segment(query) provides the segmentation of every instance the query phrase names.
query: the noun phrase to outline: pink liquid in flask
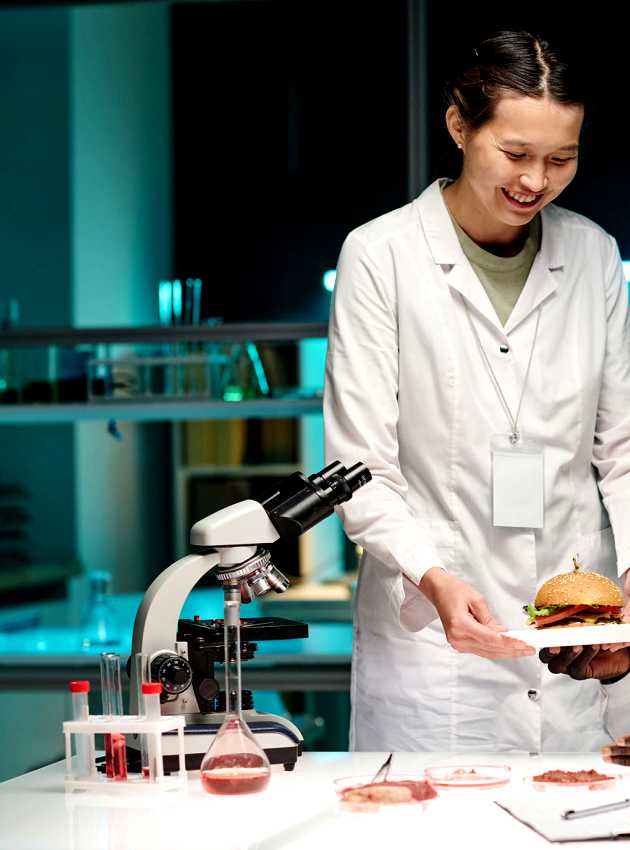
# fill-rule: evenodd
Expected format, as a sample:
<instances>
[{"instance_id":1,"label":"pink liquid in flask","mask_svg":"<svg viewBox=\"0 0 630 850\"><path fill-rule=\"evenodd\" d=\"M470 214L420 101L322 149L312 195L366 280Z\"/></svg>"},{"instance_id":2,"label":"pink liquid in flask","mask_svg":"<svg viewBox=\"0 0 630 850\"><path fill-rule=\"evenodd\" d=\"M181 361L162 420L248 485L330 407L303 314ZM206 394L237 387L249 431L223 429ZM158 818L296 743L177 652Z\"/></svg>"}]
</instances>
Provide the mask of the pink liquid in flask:
<instances>
[{"instance_id":1,"label":"pink liquid in flask","mask_svg":"<svg viewBox=\"0 0 630 850\"><path fill-rule=\"evenodd\" d=\"M241 754L222 755L211 759L200 774L203 789L210 793L232 795L257 792L263 790L269 782L270 770L259 755L245 753Z\"/></svg>"}]
</instances>

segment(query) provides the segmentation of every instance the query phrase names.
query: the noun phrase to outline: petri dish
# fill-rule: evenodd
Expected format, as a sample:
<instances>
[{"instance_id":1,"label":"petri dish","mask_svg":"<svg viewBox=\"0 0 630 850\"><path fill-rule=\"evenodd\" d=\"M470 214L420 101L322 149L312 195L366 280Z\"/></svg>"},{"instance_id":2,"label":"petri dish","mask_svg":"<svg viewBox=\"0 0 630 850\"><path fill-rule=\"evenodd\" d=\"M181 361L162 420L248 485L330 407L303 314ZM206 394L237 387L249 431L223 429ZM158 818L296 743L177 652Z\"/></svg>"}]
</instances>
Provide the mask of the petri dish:
<instances>
[{"instance_id":1,"label":"petri dish","mask_svg":"<svg viewBox=\"0 0 630 850\"><path fill-rule=\"evenodd\" d=\"M374 774L366 775L355 775L342 777L335 780L333 784L343 811L354 811L361 812L385 810L408 810L418 811L423 809L438 796L431 783L425 777L408 774L390 773L385 782L372 783ZM350 791L358 791L348 799L346 794Z\"/></svg>"},{"instance_id":2,"label":"petri dish","mask_svg":"<svg viewBox=\"0 0 630 850\"><path fill-rule=\"evenodd\" d=\"M438 765L426 767L424 773L426 778L437 788L494 788L507 784L511 777L511 768L506 765L472 764L451 764L447 765Z\"/></svg>"}]
</instances>

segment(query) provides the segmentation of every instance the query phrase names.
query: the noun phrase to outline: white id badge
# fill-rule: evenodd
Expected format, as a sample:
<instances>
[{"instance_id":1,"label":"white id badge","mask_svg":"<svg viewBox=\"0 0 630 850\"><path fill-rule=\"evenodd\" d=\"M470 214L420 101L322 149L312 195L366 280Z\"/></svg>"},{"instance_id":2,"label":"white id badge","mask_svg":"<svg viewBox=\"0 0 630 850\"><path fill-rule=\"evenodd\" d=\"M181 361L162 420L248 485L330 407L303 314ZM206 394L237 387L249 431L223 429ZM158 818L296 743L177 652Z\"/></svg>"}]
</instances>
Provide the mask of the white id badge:
<instances>
[{"instance_id":1,"label":"white id badge","mask_svg":"<svg viewBox=\"0 0 630 850\"><path fill-rule=\"evenodd\" d=\"M544 520L543 448L540 444L522 439L513 446L508 435L495 435L491 441L493 512L493 525L501 527L530 528L542 528Z\"/></svg>"}]
</instances>

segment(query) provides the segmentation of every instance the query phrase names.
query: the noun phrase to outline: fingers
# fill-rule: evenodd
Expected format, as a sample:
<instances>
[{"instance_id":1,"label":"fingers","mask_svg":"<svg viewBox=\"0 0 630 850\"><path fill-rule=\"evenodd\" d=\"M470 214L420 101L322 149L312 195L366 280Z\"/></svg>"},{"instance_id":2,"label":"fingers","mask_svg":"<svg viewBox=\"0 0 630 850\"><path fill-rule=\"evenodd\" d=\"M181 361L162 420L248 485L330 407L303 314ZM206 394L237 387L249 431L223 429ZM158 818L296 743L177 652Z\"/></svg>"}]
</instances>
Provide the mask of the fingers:
<instances>
[{"instance_id":1,"label":"fingers","mask_svg":"<svg viewBox=\"0 0 630 850\"><path fill-rule=\"evenodd\" d=\"M484 657L494 659L534 655L536 651L524 642L502 636L493 628L476 621L471 615L460 621L453 623L447 634L448 641L457 651L470 653Z\"/></svg>"},{"instance_id":2,"label":"fingers","mask_svg":"<svg viewBox=\"0 0 630 850\"><path fill-rule=\"evenodd\" d=\"M547 665L550 672L554 674L565 674L576 680L582 680L591 678L606 679L614 678L627 673L630 662L630 657L626 647L623 652L615 652L605 651L601 645L590 645L559 648L547 648L540 651L539 656L540 660Z\"/></svg>"},{"instance_id":3,"label":"fingers","mask_svg":"<svg viewBox=\"0 0 630 850\"><path fill-rule=\"evenodd\" d=\"M540 660L547 664L549 671L554 674L565 674L577 680L581 680L593 677L593 671L591 663L600 651L599 645L577 646L543 649L539 654Z\"/></svg>"},{"instance_id":4,"label":"fingers","mask_svg":"<svg viewBox=\"0 0 630 850\"><path fill-rule=\"evenodd\" d=\"M470 611L478 622L484 625L491 626L496 625L496 621L489 609L485 600L482 596L479 595L469 600L469 609Z\"/></svg>"},{"instance_id":5,"label":"fingers","mask_svg":"<svg viewBox=\"0 0 630 850\"><path fill-rule=\"evenodd\" d=\"M495 659L535 655L535 650L524 642L506 638L500 633L508 630L505 626L496 622L483 596L468 584L441 571L436 570L427 572L423 581L429 576L431 580L429 597L435 606L442 622L448 642L459 652L475 654L481 657Z\"/></svg>"},{"instance_id":6,"label":"fingers","mask_svg":"<svg viewBox=\"0 0 630 850\"><path fill-rule=\"evenodd\" d=\"M568 674L568 669L582 651L582 647L576 646L574 647L550 648L541 650L539 654L540 660L547 665L551 673L558 674L563 673Z\"/></svg>"},{"instance_id":7,"label":"fingers","mask_svg":"<svg viewBox=\"0 0 630 850\"><path fill-rule=\"evenodd\" d=\"M603 760L608 763L612 763L622 765L630 765L630 748L611 745L612 746L604 747L601 751Z\"/></svg>"},{"instance_id":8,"label":"fingers","mask_svg":"<svg viewBox=\"0 0 630 850\"><path fill-rule=\"evenodd\" d=\"M584 647L569 666L569 674L573 679L581 680L592 677L594 672L590 662L599 654L600 646L593 645Z\"/></svg>"},{"instance_id":9,"label":"fingers","mask_svg":"<svg viewBox=\"0 0 630 850\"><path fill-rule=\"evenodd\" d=\"M629 646L630 646L630 643L617 643L613 644L604 644L600 646L603 651L616 652Z\"/></svg>"}]
</instances>

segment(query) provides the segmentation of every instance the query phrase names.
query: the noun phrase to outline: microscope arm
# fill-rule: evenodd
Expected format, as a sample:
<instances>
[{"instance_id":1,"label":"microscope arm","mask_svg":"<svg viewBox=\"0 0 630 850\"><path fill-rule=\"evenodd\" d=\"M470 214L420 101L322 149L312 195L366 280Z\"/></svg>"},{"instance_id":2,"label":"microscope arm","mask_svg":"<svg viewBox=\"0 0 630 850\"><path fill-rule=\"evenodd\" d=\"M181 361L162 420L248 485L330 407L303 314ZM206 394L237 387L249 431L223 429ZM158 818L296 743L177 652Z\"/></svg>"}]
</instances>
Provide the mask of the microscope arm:
<instances>
[{"instance_id":1,"label":"microscope arm","mask_svg":"<svg viewBox=\"0 0 630 850\"><path fill-rule=\"evenodd\" d=\"M174 637L177 633L178 622L183 605L196 583L219 563L220 557L218 550L204 555L193 554L185 556L167 568L155 579L146 592L135 618L132 643L132 654L143 653L149 657L161 650L174 651Z\"/></svg>"},{"instance_id":2,"label":"microscope arm","mask_svg":"<svg viewBox=\"0 0 630 850\"><path fill-rule=\"evenodd\" d=\"M167 568L155 579L146 592L135 619L132 644L132 654L143 653L149 657L161 650L173 651L181 610L188 596L200 578L220 563L224 566L245 561L255 554L258 545L272 543L278 539L279 535L261 504L253 500L245 500L220 510L196 523L191 530L191 543L205 549L206 553L185 556Z\"/></svg>"}]
</instances>

